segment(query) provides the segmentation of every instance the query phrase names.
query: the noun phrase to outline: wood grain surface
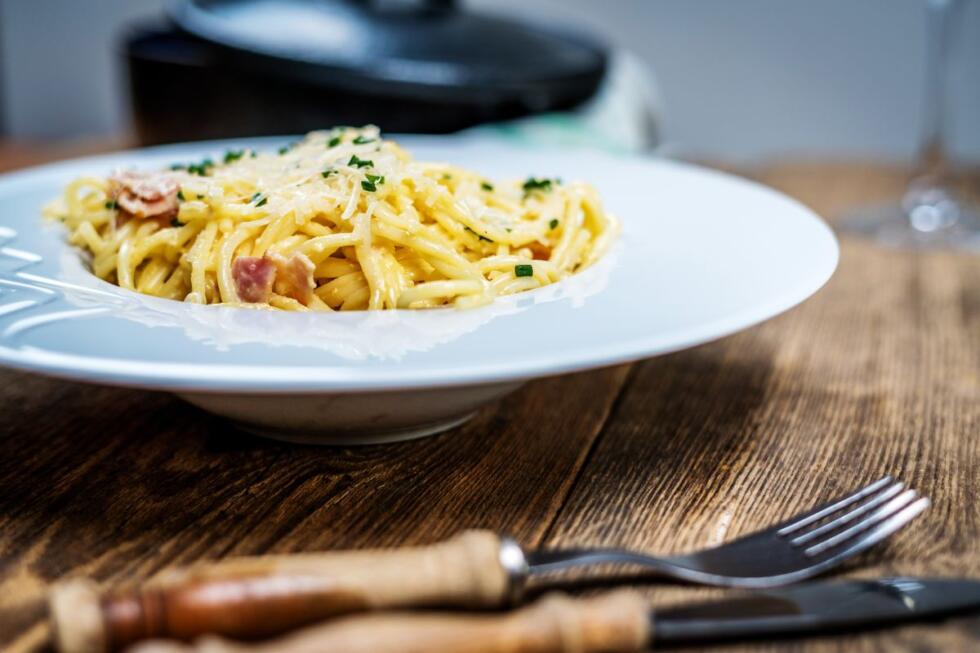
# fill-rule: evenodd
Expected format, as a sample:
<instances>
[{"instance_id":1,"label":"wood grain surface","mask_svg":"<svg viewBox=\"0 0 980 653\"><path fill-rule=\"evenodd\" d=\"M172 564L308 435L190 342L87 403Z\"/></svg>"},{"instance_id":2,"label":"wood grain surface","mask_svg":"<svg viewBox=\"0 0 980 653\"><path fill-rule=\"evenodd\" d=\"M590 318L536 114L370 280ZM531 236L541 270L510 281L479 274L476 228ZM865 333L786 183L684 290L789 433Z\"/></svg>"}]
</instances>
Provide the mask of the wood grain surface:
<instances>
[{"instance_id":1,"label":"wood grain surface","mask_svg":"<svg viewBox=\"0 0 980 653\"><path fill-rule=\"evenodd\" d=\"M0 652L47 651L43 596L50 582L74 575L89 575L110 588L141 581L175 565L225 556L434 542L466 528L489 528L512 534L525 545L621 545L668 553L723 542L890 472L933 499L934 506L909 529L851 565L844 575L980 575L980 255L889 251L844 238L841 266L827 287L808 302L758 327L714 343L633 365L537 381L450 433L413 442L362 448L307 448L252 437L166 394L82 385L0 369ZM896 198L906 177L901 170L870 164L787 164L743 172L798 198L829 218L854 205ZM724 646L726 651L963 651L980 649L980 616L872 633ZM638 584L656 605L699 599L721 592L666 584ZM0 168L13 165L0 148Z\"/></svg>"}]
</instances>

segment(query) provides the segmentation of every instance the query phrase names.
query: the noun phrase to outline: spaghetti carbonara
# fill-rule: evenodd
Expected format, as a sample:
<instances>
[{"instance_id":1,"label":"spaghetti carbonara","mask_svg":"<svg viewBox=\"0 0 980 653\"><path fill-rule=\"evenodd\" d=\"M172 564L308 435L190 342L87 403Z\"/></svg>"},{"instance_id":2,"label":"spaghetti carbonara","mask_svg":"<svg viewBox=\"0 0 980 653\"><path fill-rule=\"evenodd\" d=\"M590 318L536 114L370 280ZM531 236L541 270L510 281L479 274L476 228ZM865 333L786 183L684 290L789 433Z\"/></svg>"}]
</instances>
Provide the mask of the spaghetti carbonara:
<instances>
[{"instance_id":1,"label":"spaghetti carbonara","mask_svg":"<svg viewBox=\"0 0 980 653\"><path fill-rule=\"evenodd\" d=\"M222 159L174 165L168 170L152 172L119 171L108 177L83 177L69 184L62 197L44 210L70 228L70 242L90 253L91 270L99 277L128 289L155 296L205 304L247 305L292 310L391 309L481 305L497 297L552 284L592 264L606 251L617 232L617 222L603 210L595 189L586 184L537 177L500 184L454 166L414 161L397 143L382 139L376 127L314 132L279 152L228 151Z\"/></svg>"}]
</instances>

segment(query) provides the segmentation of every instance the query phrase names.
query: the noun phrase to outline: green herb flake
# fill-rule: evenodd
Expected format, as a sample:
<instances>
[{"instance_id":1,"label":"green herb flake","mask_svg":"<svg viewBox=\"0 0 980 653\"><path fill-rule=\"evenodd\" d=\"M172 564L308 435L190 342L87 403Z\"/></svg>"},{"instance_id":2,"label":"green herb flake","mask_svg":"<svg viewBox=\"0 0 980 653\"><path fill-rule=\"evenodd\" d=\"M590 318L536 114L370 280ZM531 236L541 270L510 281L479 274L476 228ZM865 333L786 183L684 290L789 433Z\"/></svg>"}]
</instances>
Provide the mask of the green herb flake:
<instances>
[{"instance_id":1,"label":"green herb flake","mask_svg":"<svg viewBox=\"0 0 980 653\"><path fill-rule=\"evenodd\" d=\"M330 138L328 142L328 147L331 148L335 147L341 144L342 140L342 136L335 136Z\"/></svg>"},{"instance_id":2,"label":"green herb flake","mask_svg":"<svg viewBox=\"0 0 980 653\"><path fill-rule=\"evenodd\" d=\"M169 165L169 169L174 171L186 169L187 165L179 163Z\"/></svg>"},{"instance_id":3,"label":"green herb flake","mask_svg":"<svg viewBox=\"0 0 980 653\"><path fill-rule=\"evenodd\" d=\"M290 150L289 146L283 146L278 149L278 153L280 156L285 154Z\"/></svg>"},{"instance_id":4,"label":"green herb flake","mask_svg":"<svg viewBox=\"0 0 980 653\"><path fill-rule=\"evenodd\" d=\"M328 178L330 175L335 173L335 170L332 168L326 168L328 169L324 169L321 173L322 178Z\"/></svg>"},{"instance_id":5,"label":"green herb flake","mask_svg":"<svg viewBox=\"0 0 980 653\"><path fill-rule=\"evenodd\" d=\"M187 173L194 174L201 176L206 176L210 168L214 166L213 159L207 158L197 164L190 164L186 166Z\"/></svg>"},{"instance_id":6,"label":"green herb flake","mask_svg":"<svg viewBox=\"0 0 980 653\"><path fill-rule=\"evenodd\" d=\"M443 173L441 177L442 180L446 180L447 181L452 180L452 175L448 173Z\"/></svg>"},{"instance_id":7,"label":"green herb flake","mask_svg":"<svg viewBox=\"0 0 980 653\"><path fill-rule=\"evenodd\" d=\"M526 196L531 192L537 190L546 191L550 191L553 183L552 180L544 178L540 179L537 179L533 177L529 177L522 186Z\"/></svg>"},{"instance_id":8,"label":"green herb flake","mask_svg":"<svg viewBox=\"0 0 980 653\"><path fill-rule=\"evenodd\" d=\"M225 165L231 163L243 157L246 151L242 150L230 150L225 153L223 161L224 160Z\"/></svg>"},{"instance_id":9,"label":"green herb flake","mask_svg":"<svg viewBox=\"0 0 980 653\"><path fill-rule=\"evenodd\" d=\"M255 207L260 207L264 206L267 202L268 198L264 196L261 192L257 192L250 198L250 203L255 203Z\"/></svg>"},{"instance_id":10,"label":"green herb flake","mask_svg":"<svg viewBox=\"0 0 980 653\"><path fill-rule=\"evenodd\" d=\"M367 137L363 135L360 135L353 139L353 144L359 145L371 143L376 141L377 139L371 137Z\"/></svg>"},{"instance_id":11,"label":"green herb flake","mask_svg":"<svg viewBox=\"0 0 980 653\"><path fill-rule=\"evenodd\" d=\"M559 223L559 219L552 219L549 223L549 227L552 231L553 230L558 227Z\"/></svg>"},{"instance_id":12,"label":"green herb flake","mask_svg":"<svg viewBox=\"0 0 980 653\"><path fill-rule=\"evenodd\" d=\"M177 195L177 199L180 201L185 201L185 197L183 194L182 190L178 190Z\"/></svg>"},{"instance_id":13,"label":"green herb flake","mask_svg":"<svg viewBox=\"0 0 980 653\"><path fill-rule=\"evenodd\" d=\"M105 208L111 210L115 210L117 207L117 203L114 199L109 201L105 202Z\"/></svg>"},{"instance_id":14,"label":"green herb flake","mask_svg":"<svg viewBox=\"0 0 980 653\"><path fill-rule=\"evenodd\" d=\"M177 228L182 227L183 227L185 223L181 222L175 217L171 219L170 223L171 227Z\"/></svg>"},{"instance_id":15,"label":"green herb flake","mask_svg":"<svg viewBox=\"0 0 980 653\"><path fill-rule=\"evenodd\" d=\"M256 204L256 207L261 207L267 204L268 198L264 197Z\"/></svg>"},{"instance_id":16,"label":"green herb flake","mask_svg":"<svg viewBox=\"0 0 980 653\"><path fill-rule=\"evenodd\" d=\"M367 172L366 177L371 183L384 184L385 182L385 177L382 175L376 175L368 173Z\"/></svg>"},{"instance_id":17,"label":"green herb flake","mask_svg":"<svg viewBox=\"0 0 980 653\"><path fill-rule=\"evenodd\" d=\"M364 180L365 181L361 181L361 186L365 191L372 192L376 191L377 189L376 185L372 182Z\"/></svg>"},{"instance_id":18,"label":"green herb flake","mask_svg":"<svg viewBox=\"0 0 980 653\"><path fill-rule=\"evenodd\" d=\"M352 155L347 165L359 168L372 167L374 165L373 161L369 160L360 159L357 155Z\"/></svg>"},{"instance_id":19,"label":"green herb flake","mask_svg":"<svg viewBox=\"0 0 980 653\"><path fill-rule=\"evenodd\" d=\"M533 277L533 266L529 264L520 264L515 266L515 277Z\"/></svg>"},{"instance_id":20,"label":"green herb flake","mask_svg":"<svg viewBox=\"0 0 980 653\"><path fill-rule=\"evenodd\" d=\"M481 183L481 188L485 191L491 192L494 190L494 186L491 183L484 181L482 182Z\"/></svg>"}]
</instances>

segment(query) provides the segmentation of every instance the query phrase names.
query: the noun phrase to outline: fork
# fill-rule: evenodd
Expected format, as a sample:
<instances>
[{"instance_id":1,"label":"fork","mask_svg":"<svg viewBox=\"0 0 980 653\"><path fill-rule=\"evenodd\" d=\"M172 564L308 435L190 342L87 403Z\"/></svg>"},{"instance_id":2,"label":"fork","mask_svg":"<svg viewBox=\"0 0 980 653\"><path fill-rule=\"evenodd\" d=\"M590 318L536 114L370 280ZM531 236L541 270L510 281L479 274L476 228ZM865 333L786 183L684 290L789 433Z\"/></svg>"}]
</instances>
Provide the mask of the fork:
<instances>
[{"instance_id":1,"label":"fork","mask_svg":"<svg viewBox=\"0 0 980 653\"><path fill-rule=\"evenodd\" d=\"M929 506L929 499L887 476L853 493L767 529L753 533L719 546L684 555L659 557L617 548L546 550L530 552L526 555L527 575L567 569L571 567L603 563L623 563L639 565L667 577L700 584L731 587L764 588L794 583L822 573L876 544L903 527Z\"/></svg>"},{"instance_id":2,"label":"fork","mask_svg":"<svg viewBox=\"0 0 980 653\"><path fill-rule=\"evenodd\" d=\"M73 647L72 642L103 642L102 651L117 650L150 636L189 639L207 632L238 638L266 637L332 616L364 610L431 606L498 607L518 599L530 577L592 564L637 564L663 576L709 585L760 588L795 582L828 570L899 530L927 507L929 500L887 476L849 495L772 527L717 547L685 555L661 557L615 548L571 549L524 551L511 539L489 531L466 531L446 541L424 547L233 558L172 571L134 590L103 596L87 581L74 581L55 588L50 598L52 620L61 652L93 650Z\"/></svg>"}]
</instances>

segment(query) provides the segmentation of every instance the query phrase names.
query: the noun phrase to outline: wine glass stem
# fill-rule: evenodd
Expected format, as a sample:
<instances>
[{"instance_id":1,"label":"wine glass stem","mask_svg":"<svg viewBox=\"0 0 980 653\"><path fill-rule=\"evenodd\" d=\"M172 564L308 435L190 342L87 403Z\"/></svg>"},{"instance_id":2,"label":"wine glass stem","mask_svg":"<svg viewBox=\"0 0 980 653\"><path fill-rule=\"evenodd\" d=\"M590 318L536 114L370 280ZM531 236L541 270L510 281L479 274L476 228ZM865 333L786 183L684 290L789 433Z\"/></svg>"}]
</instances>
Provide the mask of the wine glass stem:
<instances>
[{"instance_id":1,"label":"wine glass stem","mask_svg":"<svg viewBox=\"0 0 980 653\"><path fill-rule=\"evenodd\" d=\"M949 97L948 68L951 26L956 7L962 0L926 0L927 17L926 58L923 130L916 167L919 181L935 187L941 187L945 185L949 168L945 140L945 124L948 113Z\"/></svg>"}]
</instances>

